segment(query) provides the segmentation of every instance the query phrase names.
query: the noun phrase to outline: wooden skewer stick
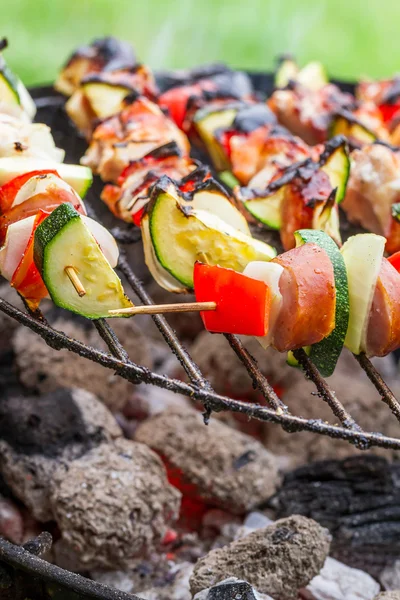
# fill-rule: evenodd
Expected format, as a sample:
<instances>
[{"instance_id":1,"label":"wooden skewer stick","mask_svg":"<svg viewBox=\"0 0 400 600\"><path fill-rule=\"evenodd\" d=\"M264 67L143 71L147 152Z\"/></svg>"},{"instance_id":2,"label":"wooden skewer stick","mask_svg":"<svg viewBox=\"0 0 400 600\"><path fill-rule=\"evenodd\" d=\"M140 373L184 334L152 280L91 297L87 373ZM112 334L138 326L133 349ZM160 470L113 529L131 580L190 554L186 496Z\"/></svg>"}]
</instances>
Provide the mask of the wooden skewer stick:
<instances>
[{"instance_id":1,"label":"wooden skewer stick","mask_svg":"<svg viewBox=\"0 0 400 600\"><path fill-rule=\"evenodd\" d=\"M174 313L183 312L206 311L216 310L217 305L216 302L192 302L190 303L162 304L163 305L145 305L129 307L130 308L108 310L108 314L113 315L126 315L133 316L139 314L153 314Z\"/></svg>"},{"instance_id":2,"label":"wooden skewer stick","mask_svg":"<svg viewBox=\"0 0 400 600\"><path fill-rule=\"evenodd\" d=\"M64 270L71 282L79 296L82 297L87 293L73 266L67 266Z\"/></svg>"}]
</instances>

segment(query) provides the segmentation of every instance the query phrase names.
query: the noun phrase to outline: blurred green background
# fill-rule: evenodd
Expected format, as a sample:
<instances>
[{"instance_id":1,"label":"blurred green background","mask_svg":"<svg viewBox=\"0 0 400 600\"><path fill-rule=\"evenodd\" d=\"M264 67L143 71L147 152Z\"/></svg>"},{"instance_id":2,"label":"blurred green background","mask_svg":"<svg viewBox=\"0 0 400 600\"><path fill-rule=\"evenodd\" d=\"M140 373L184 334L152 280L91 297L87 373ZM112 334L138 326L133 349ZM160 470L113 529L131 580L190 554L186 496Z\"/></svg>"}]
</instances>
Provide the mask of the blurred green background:
<instances>
[{"instance_id":1,"label":"blurred green background","mask_svg":"<svg viewBox=\"0 0 400 600\"><path fill-rule=\"evenodd\" d=\"M149 63L153 68L184 67L215 60L223 60L233 66L256 70L272 69L275 55L282 52L294 52L301 62L317 58L323 61L331 75L347 79L355 78L361 75L375 77L389 75L400 70L400 0L139 0L0 0L2 11L2 34L9 38L10 46L6 55L7 60L28 85L53 81L58 69L75 47L100 36L111 34L133 42L141 61Z\"/></svg>"}]
</instances>

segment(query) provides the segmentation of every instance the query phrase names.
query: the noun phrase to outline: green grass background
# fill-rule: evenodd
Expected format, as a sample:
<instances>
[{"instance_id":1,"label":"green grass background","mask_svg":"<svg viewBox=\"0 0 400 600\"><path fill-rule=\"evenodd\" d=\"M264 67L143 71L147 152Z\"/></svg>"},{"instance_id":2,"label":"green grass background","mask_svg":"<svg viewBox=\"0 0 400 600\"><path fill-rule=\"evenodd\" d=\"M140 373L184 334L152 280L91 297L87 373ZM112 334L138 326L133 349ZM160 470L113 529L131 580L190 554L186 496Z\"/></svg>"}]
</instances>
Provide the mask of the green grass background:
<instances>
[{"instance_id":1,"label":"green grass background","mask_svg":"<svg viewBox=\"0 0 400 600\"><path fill-rule=\"evenodd\" d=\"M5 58L28 85L52 81L63 62L75 47L98 36L115 35L133 43L141 60L150 64L153 68L182 67L215 60L223 60L233 66L256 70L272 69L275 55L282 52L293 52L302 62L317 58L322 60L332 76L349 79L361 76L384 76L400 71L400 0L137 0L0 0L2 28L0 32L8 37L10 45Z\"/></svg>"}]
</instances>

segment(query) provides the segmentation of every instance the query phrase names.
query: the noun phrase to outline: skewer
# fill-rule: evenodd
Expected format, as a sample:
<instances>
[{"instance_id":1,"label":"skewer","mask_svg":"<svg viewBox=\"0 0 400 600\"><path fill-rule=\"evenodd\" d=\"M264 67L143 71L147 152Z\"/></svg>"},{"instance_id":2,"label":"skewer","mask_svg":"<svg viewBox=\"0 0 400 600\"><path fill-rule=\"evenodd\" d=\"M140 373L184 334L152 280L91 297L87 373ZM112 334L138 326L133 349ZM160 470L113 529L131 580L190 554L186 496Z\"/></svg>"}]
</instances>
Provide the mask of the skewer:
<instances>
[{"instance_id":1,"label":"skewer","mask_svg":"<svg viewBox=\"0 0 400 600\"><path fill-rule=\"evenodd\" d=\"M75 270L73 266L67 266L64 270L71 282L79 296L79 297L83 297L86 293L86 291Z\"/></svg>"},{"instance_id":2,"label":"skewer","mask_svg":"<svg viewBox=\"0 0 400 600\"><path fill-rule=\"evenodd\" d=\"M137 306L121 309L117 309L109 310L108 313L115 316L124 315L133 316L139 314L155 314L172 313L187 312L210 311L216 310L217 304L214 302L193 302L189 303L180 303L156 305L147 305Z\"/></svg>"}]
</instances>

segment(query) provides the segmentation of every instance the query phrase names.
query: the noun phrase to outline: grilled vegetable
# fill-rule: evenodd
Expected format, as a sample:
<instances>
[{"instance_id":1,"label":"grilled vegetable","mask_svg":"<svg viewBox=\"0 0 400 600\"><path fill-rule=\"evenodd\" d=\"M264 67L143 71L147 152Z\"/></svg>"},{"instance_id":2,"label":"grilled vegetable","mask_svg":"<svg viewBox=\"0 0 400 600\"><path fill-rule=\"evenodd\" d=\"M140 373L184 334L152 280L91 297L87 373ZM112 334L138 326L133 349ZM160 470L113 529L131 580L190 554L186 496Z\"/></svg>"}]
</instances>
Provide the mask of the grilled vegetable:
<instances>
[{"instance_id":1,"label":"grilled vegetable","mask_svg":"<svg viewBox=\"0 0 400 600\"><path fill-rule=\"evenodd\" d=\"M386 238L373 234L360 234L349 238L343 246L341 251L346 267L348 281L350 309L348 329L345 340L346 347L356 354L366 350L366 339L368 323L377 280L382 260Z\"/></svg>"},{"instance_id":2,"label":"grilled vegetable","mask_svg":"<svg viewBox=\"0 0 400 600\"><path fill-rule=\"evenodd\" d=\"M77 88L84 77L91 73L98 73L106 71L111 72L115 70L128 69L134 67L136 63L136 58L133 50L130 44L112 37L107 37L94 40L90 45L81 47L76 50L69 59L60 74L58 79L55 84L56 89L66 95L71 95Z\"/></svg>"},{"instance_id":3,"label":"grilled vegetable","mask_svg":"<svg viewBox=\"0 0 400 600\"><path fill-rule=\"evenodd\" d=\"M268 286L263 282L230 269L217 266L213 266L196 262L193 275L196 300L200 302L205 301L216 301L216 311L201 312L201 316L205 327L208 331L259 336L264 336L268 334L271 296Z\"/></svg>"},{"instance_id":4,"label":"grilled vegetable","mask_svg":"<svg viewBox=\"0 0 400 600\"><path fill-rule=\"evenodd\" d=\"M271 299L269 310L269 330L267 334L261 337L257 337L260 344L265 348L269 347L273 339L275 325L282 306L283 299L279 284L284 268L280 265L273 262L253 261L246 266L243 272L244 275L265 283L269 287Z\"/></svg>"},{"instance_id":5,"label":"grilled vegetable","mask_svg":"<svg viewBox=\"0 0 400 600\"><path fill-rule=\"evenodd\" d=\"M30 236L22 254L18 266L10 279L12 287L17 290L19 294L23 296L31 309L36 309L42 299L48 296L47 290L37 267L33 259L35 232L40 224L47 218L48 213L40 210L35 217L32 226Z\"/></svg>"},{"instance_id":6,"label":"grilled vegetable","mask_svg":"<svg viewBox=\"0 0 400 600\"><path fill-rule=\"evenodd\" d=\"M34 253L34 260L49 294L56 305L91 319L96 319L109 316L108 311L133 306L124 293L121 282L111 267L89 229L81 218L80 214L69 204L63 204L56 209L39 225L35 232ZM86 290L85 295L79 296L71 283L65 269L71 266L79 277Z\"/></svg>"},{"instance_id":7,"label":"grilled vegetable","mask_svg":"<svg viewBox=\"0 0 400 600\"><path fill-rule=\"evenodd\" d=\"M331 137L338 135L342 135L355 143L366 144L373 143L377 138L376 134L365 126L358 120L352 117L351 113L345 113L336 115L332 121L330 132Z\"/></svg>"},{"instance_id":8,"label":"grilled vegetable","mask_svg":"<svg viewBox=\"0 0 400 600\"><path fill-rule=\"evenodd\" d=\"M322 63L315 61L309 63L300 69L294 60L290 58L284 58L279 65L275 77L275 86L278 88L284 88L291 82L295 82L311 90L317 91L329 83L325 68L323 67Z\"/></svg>"},{"instance_id":9,"label":"grilled vegetable","mask_svg":"<svg viewBox=\"0 0 400 600\"><path fill-rule=\"evenodd\" d=\"M27 116L31 120L33 119L36 113L36 107L34 101L25 87L18 77L10 70L2 56L0 58L0 102L1 112L7 112L7 106L14 107L19 107ZM1 43L1 50L7 45L7 41L3 39ZM14 112L15 115L19 114Z\"/></svg>"},{"instance_id":10,"label":"grilled vegetable","mask_svg":"<svg viewBox=\"0 0 400 600\"><path fill-rule=\"evenodd\" d=\"M151 240L157 260L165 270L169 272L175 279L189 289L193 289L193 266L196 261L206 258L208 262L240 271L252 260L270 260L275 254L275 250L270 246L252 238L244 234L225 223L221 218L204 210L197 210L188 205L183 205L172 182L166 178L161 180L153 189L151 201L148 207L148 215ZM149 268L152 267L146 259Z\"/></svg>"},{"instance_id":11,"label":"grilled vegetable","mask_svg":"<svg viewBox=\"0 0 400 600\"><path fill-rule=\"evenodd\" d=\"M328 255L333 265L336 294L335 323L335 327L331 334L318 343L311 346L309 356L324 377L330 376L334 371L337 362L342 350L348 327L349 317L349 294L346 267L342 255L334 241L327 235L320 231L306 230L300 230L295 233L296 245L300 246L306 243L314 243L321 247Z\"/></svg>"},{"instance_id":12,"label":"grilled vegetable","mask_svg":"<svg viewBox=\"0 0 400 600\"><path fill-rule=\"evenodd\" d=\"M2 186L17 177L21 176L25 176L29 173L42 171L57 172L61 178L72 187L83 198L86 194L92 183L93 179L92 173L89 168L79 165L74 165L52 162L40 159L16 157L5 157L0 159L0 185Z\"/></svg>"},{"instance_id":13,"label":"grilled vegetable","mask_svg":"<svg viewBox=\"0 0 400 600\"><path fill-rule=\"evenodd\" d=\"M211 159L213 164L218 171L222 171L230 168L229 159L219 141L215 136L216 130L226 130L232 125L240 107L240 103L232 103L219 106L205 107L197 112L194 119L194 125Z\"/></svg>"},{"instance_id":14,"label":"grilled vegetable","mask_svg":"<svg viewBox=\"0 0 400 600\"><path fill-rule=\"evenodd\" d=\"M332 188L336 190L335 202L338 204L342 202L344 198L350 173L350 160L347 142L346 139L341 136L337 136L326 145L325 150L321 155L319 161L322 172L323 171L328 175Z\"/></svg>"}]
</instances>

